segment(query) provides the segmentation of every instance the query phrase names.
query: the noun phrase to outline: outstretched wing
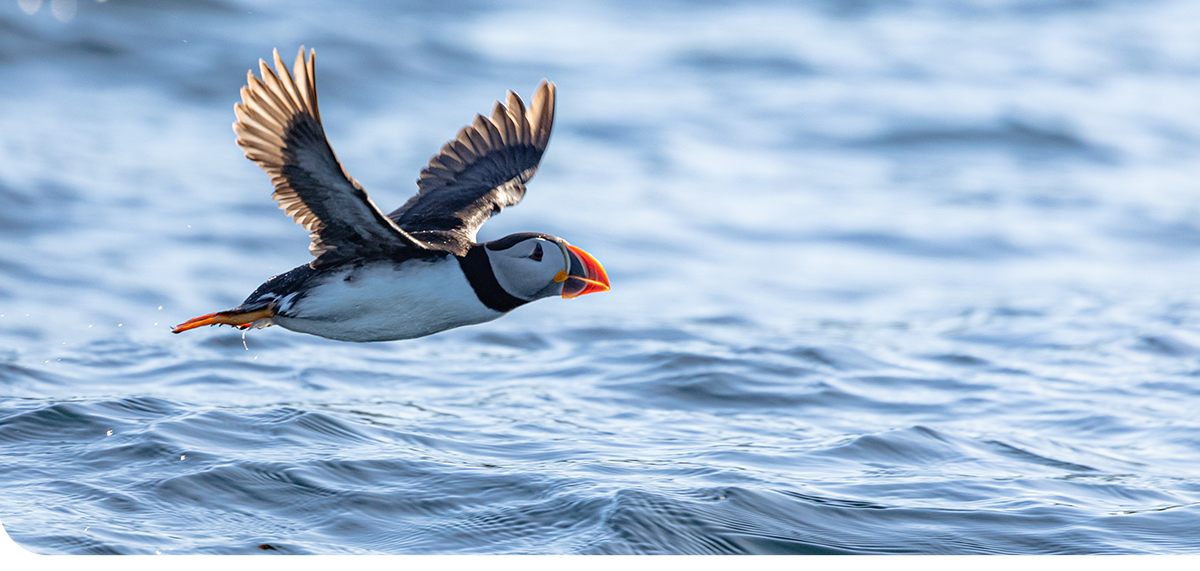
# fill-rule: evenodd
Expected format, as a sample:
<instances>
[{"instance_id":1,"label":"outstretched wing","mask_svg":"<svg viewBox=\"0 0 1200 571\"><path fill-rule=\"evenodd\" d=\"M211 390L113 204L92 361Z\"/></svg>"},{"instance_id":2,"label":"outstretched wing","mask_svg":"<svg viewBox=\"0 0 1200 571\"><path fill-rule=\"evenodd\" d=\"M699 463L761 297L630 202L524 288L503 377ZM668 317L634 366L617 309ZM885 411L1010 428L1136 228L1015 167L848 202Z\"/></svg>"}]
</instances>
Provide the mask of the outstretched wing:
<instances>
[{"instance_id":1,"label":"outstretched wing","mask_svg":"<svg viewBox=\"0 0 1200 571\"><path fill-rule=\"evenodd\" d=\"M525 195L525 183L532 178L549 141L555 113L555 84L542 79L534 96L531 108L527 111L520 97L509 90L506 104L496 103L491 118L477 114L474 123L461 129L455 140L449 141L421 172L418 182L419 193L388 216L404 230L452 251L464 250L474 241L480 226L505 207L517 204Z\"/></svg>"},{"instance_id":2,"label":"outstretched wing","mask_svg":"<svg viewBox=\"0 0 1200 571\"><path fill-rule=\"evenodd\" d=\"M374 204L358 182L346 173L327 141L320 118L315 85L315 50L305 59L305 49L301 46L294 65L294 75L289 73L276 50L274 60L278 76L260 59L261 81L249 72L247 85L241 89L242 103L234 105L238 119L233 125L238 144L252 160L271 176L275 189L273 196L283 210L311 234L310 252L322 261L409 249L424 249L425 245L398 227Z\"/></svg>"}]
</instances>

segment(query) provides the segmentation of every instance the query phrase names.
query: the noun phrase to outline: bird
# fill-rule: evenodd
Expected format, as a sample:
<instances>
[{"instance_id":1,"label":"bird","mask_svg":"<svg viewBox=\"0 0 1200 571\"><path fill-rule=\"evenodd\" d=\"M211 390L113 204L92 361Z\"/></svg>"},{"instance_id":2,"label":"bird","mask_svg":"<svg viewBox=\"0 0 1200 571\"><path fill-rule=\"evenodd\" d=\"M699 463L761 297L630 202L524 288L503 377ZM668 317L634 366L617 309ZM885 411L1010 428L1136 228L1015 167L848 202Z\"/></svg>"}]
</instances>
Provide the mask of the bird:
<instances>
[{"instance_id":1,"label":"bird","mask_svg":"<svg viewBox=\"0 0 1200 571\"><path fill-rule=\"evenodd\" d=\"M596 257L562 239L545 233L525 232L482 243L476 242L478 229L491 217L521 201L547 147L554 121L556 84L542 79L527 109L519 95L509 90L504 103L497 101L490 117L480 114L437 152L419 174L417 194L387 216L342 166L326 138L318 107L314 51L301 46L290 73L275 49L273 70L260 58L259 78L250 70L236 107L233 128L242 151L271 177L277 206L310 233L312 261L265 281L236 308L189 319L171 329L174 334L204 326L229 325L242 329L273 326L341 341L372 342L418 338L453 328L492 321L531 301L554 296L570 299L611 289L607 273Z\"/></svg>"}]
</instances>

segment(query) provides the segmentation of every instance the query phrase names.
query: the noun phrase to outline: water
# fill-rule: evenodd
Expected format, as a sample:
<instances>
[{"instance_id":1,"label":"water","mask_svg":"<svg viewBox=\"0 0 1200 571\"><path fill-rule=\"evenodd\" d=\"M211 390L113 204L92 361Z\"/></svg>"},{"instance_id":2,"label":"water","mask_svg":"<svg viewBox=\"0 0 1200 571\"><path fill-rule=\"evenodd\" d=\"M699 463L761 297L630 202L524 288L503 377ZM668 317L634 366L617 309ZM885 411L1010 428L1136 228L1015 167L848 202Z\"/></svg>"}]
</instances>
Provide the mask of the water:
<instances>
[{"instance_id":1,"label":"water","mask_svg":"<svg viewBox=\"0 0 1200 571\"><path fill-rule=\"evenodd\" d=\"M333 3L3 1L0 7L0 520L17 543L37 553L1192 553L1200 552L1200 271L1200 6L1189 2L963 1L655 4L617 0L569 6L476 2L382 2L350 8ZM266 278L307 261L307 236L270 203L268 179L233 145L232 108L248 68L276 47L290 57L301 43L316 48L323 116L338 156L387 211L412 194L417 171L447 137L511 87L527 97L542 76L559 84L557 131L525 202L484 226L483 239L529 230L561 235L604 261L614 285L609 293L533 304L492 323L402 343L344 344L280 330L167 332L170 325L236 304Z\"/></svg>"}]
</instances>

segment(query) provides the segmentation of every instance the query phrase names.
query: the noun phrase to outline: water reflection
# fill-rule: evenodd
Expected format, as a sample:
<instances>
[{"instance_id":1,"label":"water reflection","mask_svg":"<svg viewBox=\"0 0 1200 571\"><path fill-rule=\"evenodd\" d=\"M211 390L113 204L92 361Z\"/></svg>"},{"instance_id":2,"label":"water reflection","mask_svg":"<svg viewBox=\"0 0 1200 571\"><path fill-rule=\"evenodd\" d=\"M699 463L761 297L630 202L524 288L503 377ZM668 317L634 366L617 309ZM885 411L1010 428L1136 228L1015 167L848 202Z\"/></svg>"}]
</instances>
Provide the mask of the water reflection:
<instances>
[{"instance_id":1,"label":"water reflection","mask_svg":"<svg viewBox=\"0 0 1200 571\"><path fill-rule=\"evenodd\" d=\"M57 20L64 23L68 22L74 18L78 10L78 5L77 0L50 0L49 11L53 16ZM29 15L33 15L39 12L44 3L43 0L17 0L18 5L22 11ZM102 3L108 0L96 0L97 3Z\"/></svg>"}]
</instances>

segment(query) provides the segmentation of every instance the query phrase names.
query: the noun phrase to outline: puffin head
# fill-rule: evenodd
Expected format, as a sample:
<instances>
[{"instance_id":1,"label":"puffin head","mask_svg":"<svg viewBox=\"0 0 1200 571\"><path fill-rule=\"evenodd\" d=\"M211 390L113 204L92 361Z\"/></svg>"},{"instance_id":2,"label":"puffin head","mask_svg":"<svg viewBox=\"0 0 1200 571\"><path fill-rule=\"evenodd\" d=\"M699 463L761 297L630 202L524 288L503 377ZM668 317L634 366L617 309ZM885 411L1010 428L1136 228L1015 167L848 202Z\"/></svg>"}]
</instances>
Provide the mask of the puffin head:
<instances>
[{"instance_id":1,"label":"puffin head","mask_svg":"<svg viewBox=\"0 0 1200 571\"><path fill-rule=\"evenodd\" d=\"M593 256L557 237L538 233L521 233L511 235L484 244L484 250L497 281L502 288L511 295L522 300L531 301L555 295L570 299L589 293L606 291L611 288L605 270Z\"/></svg>"}]
</instances>

